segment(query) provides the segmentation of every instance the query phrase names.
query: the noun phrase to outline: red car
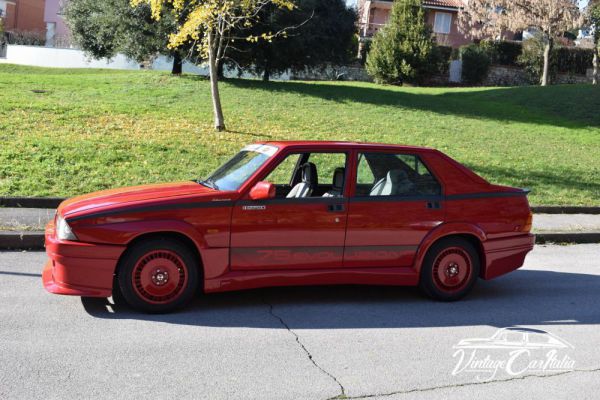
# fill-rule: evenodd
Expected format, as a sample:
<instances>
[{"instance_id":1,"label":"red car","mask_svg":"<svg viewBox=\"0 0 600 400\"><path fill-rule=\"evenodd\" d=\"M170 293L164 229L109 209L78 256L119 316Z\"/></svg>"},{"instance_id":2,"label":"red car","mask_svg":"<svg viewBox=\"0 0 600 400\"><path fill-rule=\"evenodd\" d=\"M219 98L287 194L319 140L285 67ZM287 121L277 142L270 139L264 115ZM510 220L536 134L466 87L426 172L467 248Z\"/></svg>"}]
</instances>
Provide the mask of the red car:
<instances>
[{"instance_id":1,"label":"red car","mask_svg":"<svg viewBox=\"0 0 600 400\"><path fill-rule=\"evenodd\" d=\"M131 306L147 312L167 312L183 305L200 290L209 293L272 286L337 284L418 285L432 298L448 301L459 299L470 291L478 278L491 279L519 268L534 244L534 236L530 232L532 220L526 190L491 184L438 150L394 145L335 142L265 142L247 146L205 180L134 187L99 192L67 200L59 206L55 220L46 227L46 247L49 258L43 273L43 285L52 293L92 297L108 297L117 289Z\"/></svg>"}]
</instances>

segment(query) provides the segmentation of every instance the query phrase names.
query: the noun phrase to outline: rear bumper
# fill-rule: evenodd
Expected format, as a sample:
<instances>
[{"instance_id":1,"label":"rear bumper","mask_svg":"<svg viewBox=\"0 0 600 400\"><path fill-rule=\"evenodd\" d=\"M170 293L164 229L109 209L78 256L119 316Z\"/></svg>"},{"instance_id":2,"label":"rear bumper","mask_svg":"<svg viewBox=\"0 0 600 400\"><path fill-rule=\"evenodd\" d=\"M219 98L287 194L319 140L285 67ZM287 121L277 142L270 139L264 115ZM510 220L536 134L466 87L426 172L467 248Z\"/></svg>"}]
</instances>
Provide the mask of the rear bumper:
<instances>
[{"instance_id":1,"label":"rear bumper","mask_svg":"<svg viewBox=\"0 0 600 400\"><path fill-rule=\"evenodd\" d=\"M63 241L56 239L52 222L46 227L45 240L46 251L49 259L45 265L42 275L42 280L44 287L49 293L90 297L108 297L112 295L113 277L118 261L126 246L100 245L79 242Z\"/></svg>"},{"instance_id":2,"label":"rear bumper","mask_svg":"<svg viewBox=\"0 0 600 400\"><path fill-rule=\"evenodd\" d=\"M523 265L526 255L533 249L536 237L532 234L525 234L523 235L513 236L505 238L494 239L483 242L483 247L485 254L485 268L482 275L483 279L492 279L517 269Z\"/></svg>"}]
</instances>

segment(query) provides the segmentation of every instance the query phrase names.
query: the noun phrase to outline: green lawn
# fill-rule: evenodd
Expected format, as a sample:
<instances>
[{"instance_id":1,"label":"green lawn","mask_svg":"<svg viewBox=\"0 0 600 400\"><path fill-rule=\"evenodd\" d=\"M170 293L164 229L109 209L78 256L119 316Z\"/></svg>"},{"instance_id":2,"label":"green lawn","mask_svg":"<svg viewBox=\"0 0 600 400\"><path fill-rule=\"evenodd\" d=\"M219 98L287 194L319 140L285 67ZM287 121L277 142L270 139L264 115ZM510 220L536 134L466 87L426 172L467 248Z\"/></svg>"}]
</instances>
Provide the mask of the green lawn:
<instances>
[{"instance_id":1,"label":"green lawn","mask_svg":"<svg viewBox=\"0 0 600 400\"><path fill-rule=\"evenodd\" d=\"M228 81L221 85L228 132L213 132L208 81L190 75L178 78L157 72L130 72L99 70L63 70L0 65L0 195L69 196L99 189L152 182L192 179L206 174L246 143L267 139L353 140L430 146L440 149L493 182L531 188L531 204L600 205L600 89L587 85L511 88L401 88L362 83Z\"/></svg>"}]
</instances>

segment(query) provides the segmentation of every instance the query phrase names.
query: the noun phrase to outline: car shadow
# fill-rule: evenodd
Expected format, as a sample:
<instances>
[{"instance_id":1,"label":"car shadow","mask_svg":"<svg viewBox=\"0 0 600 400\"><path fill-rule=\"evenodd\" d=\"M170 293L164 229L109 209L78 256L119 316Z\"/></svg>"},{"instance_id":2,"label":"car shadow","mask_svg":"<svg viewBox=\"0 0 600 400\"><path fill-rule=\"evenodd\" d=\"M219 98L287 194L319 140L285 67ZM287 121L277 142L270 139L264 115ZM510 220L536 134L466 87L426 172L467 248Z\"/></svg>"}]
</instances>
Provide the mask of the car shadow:
<instances>
[{"instance_id":1,"label":"car shadow","mask_svg":"<svg viewBox=\"0 0 600 400\"><path fill-rule=\"evenodd\" d=\"M446 303L432 301L422 296L417 288L361 286L329 286L274 288L204 295L196 299L183 310L173 314L153 315L139 313L129 308L121 301L112 302L107 299L82 298L83 307L92 317L115 320L128 319L197 326L224 327L284 328L280 318L292 329L400 328L411 327L440 327L486 325L500 327L527 325L580 324L600 324L600 276L596 275L530 270L520 270L492 281L479 281L473 292L460 302Z\"/></svg>"}]
</instances>

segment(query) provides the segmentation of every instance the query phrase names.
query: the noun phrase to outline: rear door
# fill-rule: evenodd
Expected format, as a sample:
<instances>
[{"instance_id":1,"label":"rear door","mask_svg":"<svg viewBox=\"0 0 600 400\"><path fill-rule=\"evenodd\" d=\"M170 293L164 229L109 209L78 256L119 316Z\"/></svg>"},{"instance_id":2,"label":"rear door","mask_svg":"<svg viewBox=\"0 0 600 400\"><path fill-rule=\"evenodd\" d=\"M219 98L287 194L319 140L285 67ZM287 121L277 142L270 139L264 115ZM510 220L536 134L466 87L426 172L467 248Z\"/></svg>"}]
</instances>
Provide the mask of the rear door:
<instances>
[{"instance_id":1,"label":"rear door","mask_svg":"<svg viewBox=\"0 0 600 400\"><path fill-rule=\"evenodd\" d=\"M336 168L345 168L348 157L347 153L315 152L299 152L289 154L269 173L259 179L276 184L276 198L256 201L247 198L236 203L233 210L231 229L231 244L230 257L232 270L276 270L334 268L342 268L346 221L347 197L322 197L331 187L332 175ZM303 198L287 198L287 194L300 182L301 177L299 173L301 166L309 162L315 164L318 172L318 181L310 195Z\"/></svg>"},{"instance_id":2,"label":"rear door","mask_svg":"<svg viewBox=\"0 0 600 400\"><path fill-rule=\"evenodd\" d=\"M357 153L356 170L352 193L349 202L346 243L344 255L344 267L408 267L412 265L419 245L427 233L444 221L444 205L441 185L417 154L369 151Z\"/></svg>"}]
</instances>

